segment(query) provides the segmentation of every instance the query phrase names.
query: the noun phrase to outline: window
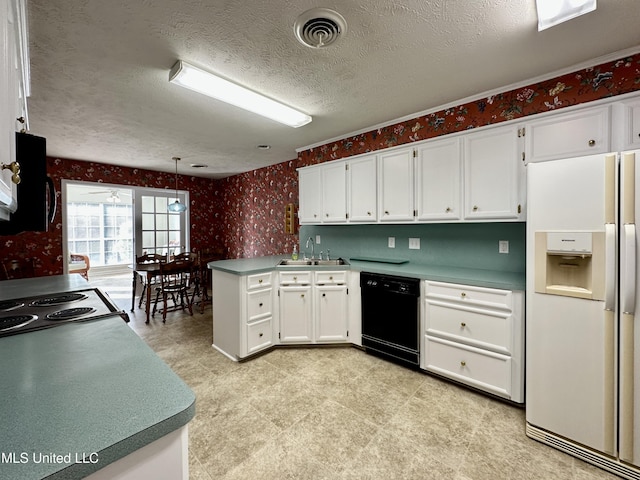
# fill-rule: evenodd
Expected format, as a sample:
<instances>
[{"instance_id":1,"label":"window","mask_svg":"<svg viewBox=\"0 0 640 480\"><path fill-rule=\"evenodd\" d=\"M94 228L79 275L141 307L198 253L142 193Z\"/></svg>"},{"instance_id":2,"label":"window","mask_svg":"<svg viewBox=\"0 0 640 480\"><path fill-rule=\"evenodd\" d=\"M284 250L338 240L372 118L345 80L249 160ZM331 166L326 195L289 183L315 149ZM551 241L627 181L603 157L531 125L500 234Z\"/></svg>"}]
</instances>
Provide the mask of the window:
<instances>
[{"instance_id":1,"label":"window","mask_svg":"<svg viewBox=\"0 0 640 480\"><path fill-rule=\"evenodd\" d=\"M185 250L185 241L182 234L181 213L170 213L168 210L168 204L174 202L175 198L153 196L151 195L141 195L141 215L142 219L141 226L142 239L141 243L142 253L156 253L164 255L170 254L173 255Z\"/></svg>"}]
</instances>

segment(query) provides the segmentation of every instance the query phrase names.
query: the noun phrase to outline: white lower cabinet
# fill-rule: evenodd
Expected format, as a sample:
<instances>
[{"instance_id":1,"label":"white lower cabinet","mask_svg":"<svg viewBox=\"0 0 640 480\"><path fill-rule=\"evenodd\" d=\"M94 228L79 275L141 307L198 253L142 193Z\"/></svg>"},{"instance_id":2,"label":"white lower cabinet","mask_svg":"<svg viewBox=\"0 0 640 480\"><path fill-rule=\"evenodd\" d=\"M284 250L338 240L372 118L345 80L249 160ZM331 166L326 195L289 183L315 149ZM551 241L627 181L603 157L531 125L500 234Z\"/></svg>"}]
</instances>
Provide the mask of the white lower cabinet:
<instances>
[{"instance_id":1,"label":"white lower cabinet","mask_svg":"<svg viewBox=\"0 0 640 480\"><path fill-rule=\"evenodd\" d=\"M524 402L524 292L426 281L424 287L423 339L421 353L421 368L519 403Z\"/></svg>"},{"instance_id":2,"label":"white lower cabinet","mask_svg":"<svg viewBox=\"0 0 640 480\"><path fill-rule=\"evenodd\" d=\"M347 276L347 271L300 271L296 272L280 272L279 301L279 343L339 343L348 341L348 326L349 318Z\"/></svg>"},{"instance_id":3,"label":"white lower cabinet","mask_svg":"<svg viewBox=\"0 0 640 480\"><path fill-rule=\"evenodd\" d=\"M213 347L232 359L236 361L265 349L273 345L273 299L272 272L259 273L254 275L240 276L222 271L212 270L212 277L213 343Z\"/></svg>"}]
</instances>

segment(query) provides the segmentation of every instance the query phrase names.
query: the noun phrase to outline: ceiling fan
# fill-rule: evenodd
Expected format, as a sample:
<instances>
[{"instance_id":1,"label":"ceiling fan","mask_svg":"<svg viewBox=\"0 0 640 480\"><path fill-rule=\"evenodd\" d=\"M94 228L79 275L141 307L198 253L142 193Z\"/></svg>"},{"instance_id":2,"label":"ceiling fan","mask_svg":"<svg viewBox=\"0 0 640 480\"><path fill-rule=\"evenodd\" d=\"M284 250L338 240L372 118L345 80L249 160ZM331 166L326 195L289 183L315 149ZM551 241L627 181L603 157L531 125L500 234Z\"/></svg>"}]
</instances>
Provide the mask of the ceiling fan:
<instances>
[{"instance_id":1,"label":"ceiling fan","mask_svg":"<svg viewBox=\"0 0 640 480\"><path fill-rule=\"evenodd\" d=\"M117 189L98 191L86 192L89 194L111 194L107 197L106 201L112 203L120 203L121 201L120 194L128 196L132 194L128 191L121 191Z\"/></svg>"}]
</instances>

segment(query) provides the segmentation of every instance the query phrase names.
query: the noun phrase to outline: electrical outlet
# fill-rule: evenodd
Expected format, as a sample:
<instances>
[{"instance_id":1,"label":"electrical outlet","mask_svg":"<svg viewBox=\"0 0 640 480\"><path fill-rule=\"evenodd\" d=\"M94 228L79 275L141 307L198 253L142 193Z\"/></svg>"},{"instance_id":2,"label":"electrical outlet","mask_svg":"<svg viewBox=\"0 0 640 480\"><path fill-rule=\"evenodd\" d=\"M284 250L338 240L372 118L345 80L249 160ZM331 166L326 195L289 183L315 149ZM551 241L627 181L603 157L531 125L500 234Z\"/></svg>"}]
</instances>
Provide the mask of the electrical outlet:
<instances>
[{"instance_id":1,"label":"electrical outlet","mask_svg":"<svg viewBox=\"0 0 640 480\"><path fill-rule=\"evenodd\" d=\"M499 241L499 253L503 253L508 254L509 252L509 241L501 240L503 241Z\"/></svg>"},{"instance_id":2,"label":"electrical outlet","mask_svg":"<svg viewBox=\"0 0 640 480\"><path fill-rule=\"evenodd\" d=\"M320 235L316 235L315 240L315 244L319 245L320 243L321 245L321 237Z\"/></svg>"},{"instance_id":3,"label":"electrical outlet","mask_svg":"<svg viewBox=\"0 0 640 480\"><path fill-rule=\"evenodd\" d=\"M409 249L420 249L420 238L409 238Z\"/></svg>"},{"instance_id":4,"label":"electrical outlet","mask_svg":"<svg viewBox=\"0 0 640 480\"><path fill-rule=\"evenodd\" d=\"M395 237L388 237L388 248L395 248Z\"/></svg>"}]
</instances>

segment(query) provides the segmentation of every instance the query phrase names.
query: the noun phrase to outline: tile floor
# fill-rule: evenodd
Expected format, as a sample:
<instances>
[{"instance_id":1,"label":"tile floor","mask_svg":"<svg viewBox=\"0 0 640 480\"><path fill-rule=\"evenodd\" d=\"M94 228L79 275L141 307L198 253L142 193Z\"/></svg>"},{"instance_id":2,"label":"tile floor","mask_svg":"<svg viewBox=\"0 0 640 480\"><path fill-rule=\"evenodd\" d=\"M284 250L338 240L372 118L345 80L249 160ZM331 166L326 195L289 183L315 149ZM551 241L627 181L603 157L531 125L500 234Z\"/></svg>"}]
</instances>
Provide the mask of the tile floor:
<instances>
[{"instance_id":1,"label":"tile floor","mask_svg":"<svg viewBox=\"0 0 640 480\"><path fill-rule=\"evenodd\" d=\"M196 416L190 424L190 478L194 480L279 479L450 479L454 480L541 479L593 480L619 478L528 438L524 435L524 410L419 372L413 371L369 355L355 348L294 348L278 349L247 362L235 363L212 349L211 307L202 314L170 313L164 325L159 315L146 326L143 311L138 309L132 314L130 326L197 393ZM130 282L118 287L104 287L129 312L130 304Z\"/></svg>"}]
</instances>

